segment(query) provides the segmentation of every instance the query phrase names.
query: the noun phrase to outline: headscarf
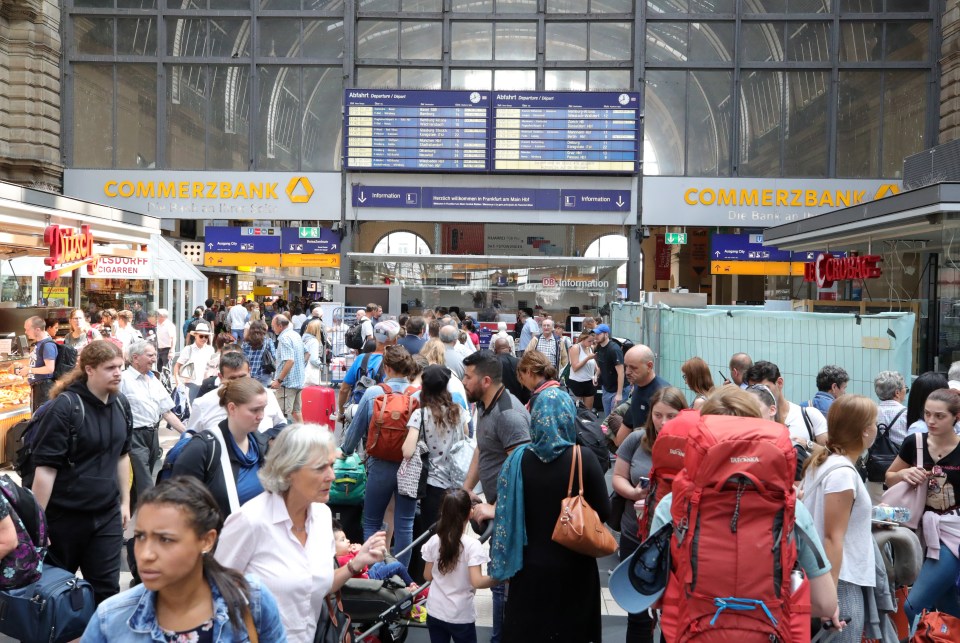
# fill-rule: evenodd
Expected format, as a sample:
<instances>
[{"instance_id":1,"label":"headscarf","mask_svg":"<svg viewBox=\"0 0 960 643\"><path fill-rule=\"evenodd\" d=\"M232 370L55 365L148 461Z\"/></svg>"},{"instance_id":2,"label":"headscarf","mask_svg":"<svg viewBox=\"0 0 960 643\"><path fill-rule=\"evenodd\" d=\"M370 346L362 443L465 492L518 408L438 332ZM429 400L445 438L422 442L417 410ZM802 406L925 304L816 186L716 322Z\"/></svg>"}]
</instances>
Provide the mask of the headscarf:
<instances>
[{"instance_id":1,"label":"headscarf","mask_svg":"<svg viewBox=\"0 0 960 643\"><path fill-rule=\"evenodd\" d=\"M497 498L492 539L489 572L492 577L501 581L511 578L523 567L523 549L527 543L525 523L524 494L521 464L524 452L529 448L544 464L556 460L576 442L576 408L569 394L557 387L549 387L540 392L535 409L531 416L531 442L517 447L509 456L502 467L497 486Z\"/></svg>"}]
</instances>

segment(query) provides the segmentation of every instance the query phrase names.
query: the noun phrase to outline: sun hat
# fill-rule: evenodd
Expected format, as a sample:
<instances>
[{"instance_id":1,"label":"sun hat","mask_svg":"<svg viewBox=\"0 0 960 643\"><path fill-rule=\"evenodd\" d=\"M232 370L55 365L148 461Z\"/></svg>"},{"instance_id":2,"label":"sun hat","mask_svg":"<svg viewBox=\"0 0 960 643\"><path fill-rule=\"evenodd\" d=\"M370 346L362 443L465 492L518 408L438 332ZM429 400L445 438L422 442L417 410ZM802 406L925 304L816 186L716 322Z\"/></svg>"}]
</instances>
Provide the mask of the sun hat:
<instances>
[{"instance_id":1,"label":"sun hat","mask_svg":"<svg viewBox=\"0 0 960 643\"><path fill-rule=\"evenodd\" d=\"M672 524L668 523L645 540L636 551L621 563L613 572L609 580L609 589L616 602L628 613L635 614L643 612L655 605L665 591L670 569L670 542L673 532Z\"/></svg>"},{"instance_id":2,"label":"sun hat","mask_svg":"<svg viewBox=\"0 0 960 643\"><path fill-rule=\"evenodd\" d=\"M210 328L208 324L204 322L200 322L191 332L192 334L197 335L204 335L209 336L212 334Z\"/></svg>"}]
</instances>

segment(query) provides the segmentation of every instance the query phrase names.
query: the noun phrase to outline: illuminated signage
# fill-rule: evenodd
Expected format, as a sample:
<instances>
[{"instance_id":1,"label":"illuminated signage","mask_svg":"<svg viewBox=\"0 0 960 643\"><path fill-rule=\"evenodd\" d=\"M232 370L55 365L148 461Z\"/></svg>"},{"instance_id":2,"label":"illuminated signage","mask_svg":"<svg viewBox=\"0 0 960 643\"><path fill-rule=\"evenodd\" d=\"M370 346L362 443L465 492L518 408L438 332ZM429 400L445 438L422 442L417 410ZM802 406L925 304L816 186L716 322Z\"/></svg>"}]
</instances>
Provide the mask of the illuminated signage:
<instances>
[{"instance_id":1,"label":"illuminated signage","mask_svg":"<svg viewBox=\"0 0 960 643\"><path fill-rule=\"evenodd\" d=\"M86 265L91 273L95 272L99 257L93 253L94 241L89 226L84 225L78 230L70 228L62 228L57 225L50 225L44 231L44 243L48 245L50 253L48 257L44 259L44 263L52 269L44 272L44 278L49 281L54 280L79 268Z\"/></svg>"},{"instance_id":2,"label":"illuminated signage","mask_svg":"<svg viewBox=\"0 0 960 643\"><path fill-rule=\"evenodd\" d=\"M869 279L879 277L882 273L878 264L883 260L879 255L854 256L843 258L836 258L829 253L821 253L814 262L804 264L804 280L808 282L815 282L819 288L831 288L836 281Z\"/></svg>"}]
</instances>

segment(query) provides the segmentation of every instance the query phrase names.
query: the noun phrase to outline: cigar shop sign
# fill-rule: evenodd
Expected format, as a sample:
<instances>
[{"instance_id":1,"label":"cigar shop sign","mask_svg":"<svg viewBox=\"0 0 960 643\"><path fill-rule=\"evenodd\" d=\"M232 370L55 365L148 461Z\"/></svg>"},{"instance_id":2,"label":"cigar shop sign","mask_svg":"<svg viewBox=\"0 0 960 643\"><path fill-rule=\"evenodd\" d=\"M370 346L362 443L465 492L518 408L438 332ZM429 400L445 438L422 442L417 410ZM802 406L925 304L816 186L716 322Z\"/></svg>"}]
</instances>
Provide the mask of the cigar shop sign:
<instances>
[{"instance_id":1,"label":"cigar shop sign","mask_svg":"<svg viewBox=\"0 0 960 643\"><path fill-rule=\"evenodd\" d=\"M49 281L70 273L82 267L87 267L80 273L82 278L152 279L154 275L152 256L148 252L115 249L108 245L101 245L95 253L95 241L88 225L82 225L79 229L50 225L44 231L44 243L49 249L49 255L43 260L48 269L44 272L44 278Z\"/></svg>"},{"instance_id":2,"label":"cigar shop sign","mask_svg":"<svg viewBox=\"0 0 960 643\"><path fill-rule=\"evenodd\" d=\"M882 272L878 263L882 262L882 257L877 255L851 256L840 258L835 257L829 253L822 253L817 256L816 261L804 264L804 280L808 282L815 282L819 288L831 288L836 281L869 279L881 277Z\"/></svg>"}]
</instances>

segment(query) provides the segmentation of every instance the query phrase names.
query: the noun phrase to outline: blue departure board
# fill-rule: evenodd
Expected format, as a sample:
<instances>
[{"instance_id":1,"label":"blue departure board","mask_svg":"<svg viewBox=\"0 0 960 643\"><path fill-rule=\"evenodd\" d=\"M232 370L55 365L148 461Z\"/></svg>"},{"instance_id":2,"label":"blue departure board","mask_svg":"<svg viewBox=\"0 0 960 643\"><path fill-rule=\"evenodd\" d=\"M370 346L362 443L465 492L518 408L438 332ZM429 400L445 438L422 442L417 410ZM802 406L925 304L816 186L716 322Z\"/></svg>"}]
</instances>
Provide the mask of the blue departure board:
<instances>
[{"instance_id":1,"label":"blue departure board","mask_svg":"<svg viewBox=\"0 0 960 643\"><path fill-rule=\"evenodd\" d=\"M640 152L638 92L507 92L346 89L344 105L344 167L348 170L497 172L508 173L588 173L633 174L639 171Z\"/></svg>"},{"instance_id":2,"label":"blue departure board","mask_svg":"<svg viewBox=\"0 0 960 643\"><path fill-rule=\"evenodd\" d=\"M351 170L438 171L467 171L484 172L489 170L490 92L399 90L364 90L354 89L345 91L344 118L344 168Z\"/></svg>"}]
</instances>

